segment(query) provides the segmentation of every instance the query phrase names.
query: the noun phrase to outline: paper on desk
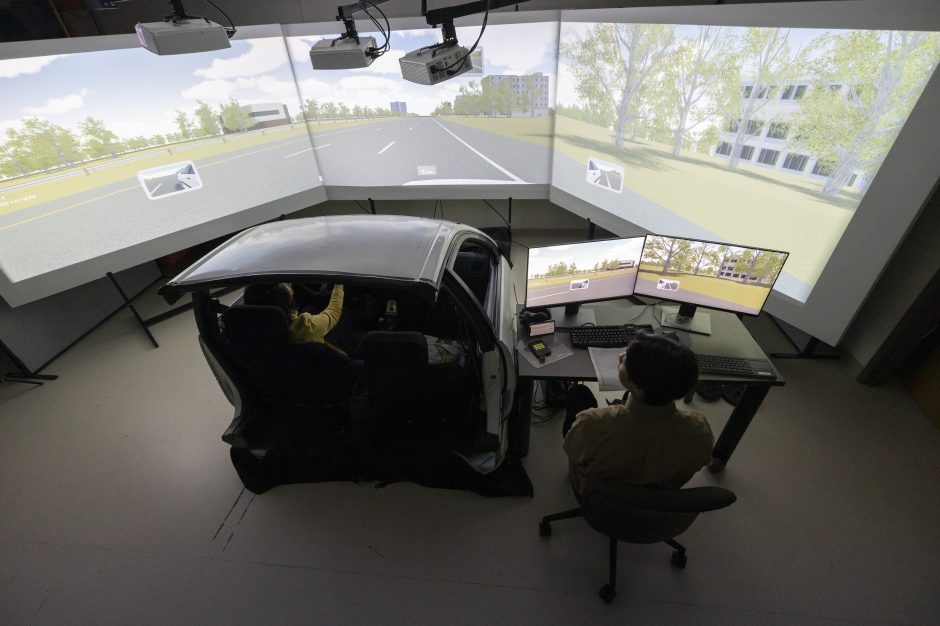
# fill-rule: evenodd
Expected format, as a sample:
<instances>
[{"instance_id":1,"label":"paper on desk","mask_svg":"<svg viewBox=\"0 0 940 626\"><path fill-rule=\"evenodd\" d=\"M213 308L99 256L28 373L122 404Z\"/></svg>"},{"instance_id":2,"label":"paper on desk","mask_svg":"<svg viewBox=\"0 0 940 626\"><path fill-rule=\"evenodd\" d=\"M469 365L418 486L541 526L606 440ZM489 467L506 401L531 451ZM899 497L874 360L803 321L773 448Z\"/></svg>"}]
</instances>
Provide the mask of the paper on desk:
<instances>
[{"instance_id":1,"label":"paper on desk","mask_svg":"<svg viewBox=\"0 0 940 626\"><path fill-rule=\"evenodd\" d=\"M604 391L623 390L624 388L619 379L619 355L624 352L624 348L605 348L589 347L589 352L595 372L598 383L599 391Z\"/></svg>"}]
</instances>

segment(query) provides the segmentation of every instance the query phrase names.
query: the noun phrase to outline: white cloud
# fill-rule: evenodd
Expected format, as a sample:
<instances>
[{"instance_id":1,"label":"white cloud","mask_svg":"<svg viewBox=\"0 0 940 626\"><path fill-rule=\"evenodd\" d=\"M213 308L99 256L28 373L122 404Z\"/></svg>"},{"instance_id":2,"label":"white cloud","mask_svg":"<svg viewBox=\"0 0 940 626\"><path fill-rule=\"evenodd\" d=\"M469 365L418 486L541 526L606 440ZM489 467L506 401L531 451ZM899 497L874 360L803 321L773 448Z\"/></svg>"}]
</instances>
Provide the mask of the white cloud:
<instances>
[{"instance_id":1,"label":"white cloud","mask_svg":"<svg viewBox=\"0 0 940 626\"><path fill-rule=\"evenodd\" d=\"M319 38L294 37L286 38L288 54L293 62L298 63L309 63L309 52L312 45Z\"/></svg>"},{"instance_id":2,"label":"white cloud","mask_svg":"<svg viewBox=\"0 0 940 626\"><path fill-rule=\"evenodd\" d=\"M517 24L501 26L488 26L479 44L483 48L484 66L491 64L510 67L513 73L522 74L540 70L543 63L550 61L557 45L557 23L545 23ZM477 28L458 28L458 38L462 44L469 48L480 32Z\"/></svg>"},{"instance_id":3,"label":"white cloud","mask_svg":"<svg viewBox=\"0 0 940 626\"><path fill-rule=\"evenodd\" d=\"M0 78L13 78L22 75L39 73L45 67L65 55L51 55L49 56L14 59L0 60Z\"/></svg>"},{"instance_id":4,"label":"white cloud","mask_svg":"<svg viewBox=\"0 0 940 626\"><path fill-rule=\"evenodd\" d=\"M198 100L219 101L226 100L237 92L238 87L234 82L225 80L208 80L200 83L181 92L181 96L187 99Z\"/></svg>"},{"instance_id":5,"label":"white cloud","mask_svg":"<svg viewBox=\"0 0 940 626\"><path fill-rule=\"evenodd\" d=\"M283 39L278 37L253 40L249 41L250 50L239 56L229 59L214 59L209 67L196 70L194 74L211 80L255 76L273 71L280 67L288 60L283 43Z\"/></svg>"},{"instance_id":6,"label":"white cloud","mask_svg":"<svg viewBox=\"0 0 940 626\"><path fill-rule=\"evenodd\" d=\"M374 61L369 67L356 69L351 71L359 73L400 75L401 71L399 59L407 53L403 50L390 49L390 50Z\"/></svg>"},{"instance_id":7,"label":"white cloud","mask_svg":"<svg viewBox=\"0 0 940 626\"><path fill-rule=\"evenodd\" d=\"M305 100L311 98L328 100L335 96L336 89L332 84L316 79L310 78L299 82L301 98Z\"/></svg>"},{"instance_id":8,"label":"white cloud","mask_svg":"<svg viewBox=\"0 0 940 626\"><path fill-rule=\"evenodd\" d=\"M366 75L345 77L339 81L339 87L344 90L354 91L363 90L371 90L393 92L400 91L401 85L399 82L391 79Z\"/></svg>"},{"instance_id":9,"label":"white cloud","mask_svg":"<svg viewBox=\"0 0 940 626\"><path fill-rule=\"evenodd\" d=\"M84 104L84 97L88 94L88 89L83 89L79 94L71 94L61 97L48 99L44 105L40 107L29 107L25 109L29 114L41 116L52 115L58 115L81 108Z\"/></svg>"},{"instance_id":10,"label":"white cloud","mask_svg":"<svg viewBox=\"0 0 940 626\"><path fill-rule=\"evenodd\" d=\"M571 106L577 103L578 97L576 89L577 85L577 81L566 64L562 62L563 63L559 63L557 78L556 99L558 104Z\"/></svg>"},{"instance_id":11,"label":"white cloud","mask_svg":"<svg viewBox=\"0 0 940 626\"><path fill-rule=\"evenodd\" d=\"M297 92L296 84L292 81L280 80L271 76L261 76L256 81L255 88L262 93L271 95L280 98L297 97Z\"/></svg>"}]
</instances>

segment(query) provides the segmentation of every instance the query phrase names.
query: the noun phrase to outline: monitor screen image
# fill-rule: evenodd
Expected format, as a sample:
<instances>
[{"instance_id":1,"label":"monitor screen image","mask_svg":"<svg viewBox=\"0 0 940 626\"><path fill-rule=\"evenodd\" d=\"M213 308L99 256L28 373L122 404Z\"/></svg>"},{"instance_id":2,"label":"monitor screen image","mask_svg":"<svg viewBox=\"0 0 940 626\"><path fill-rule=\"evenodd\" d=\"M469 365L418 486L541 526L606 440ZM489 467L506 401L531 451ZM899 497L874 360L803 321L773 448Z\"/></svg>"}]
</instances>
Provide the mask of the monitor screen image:
<instances>
[{"instance_id":1,"label":"monitor screen image","mask_svg":"<svg viewBox=\"0 0 940 626\"><path fill-rule=\"evenodd\" d=\"M399 60L408 52L441 42L440 28L403 28L393 19L389 51L365 68L345 70L313 70L309 56L310 47L319 40L336 38L334 25L326 34L287 36L287 43L325 184L332 187L418 187L549 184L555 68L557 60L557 22L494 24L491 20L474 55L474 70L434 85L422 85L404 80ZM456 27L459 42L469 49L480 33L480 26ZM374 36L379 43L385 41L382 33L362 31L361 36Z\"/></svg>"},{"instance_id":2,"label":"monitor screen image","mask_svg":"<svg viewBox=\"0 0 940 626\"><path fill-rule=\"evenodd\" d=\"M0 59L0 220L0 285L11 284L14 294L0 289L9 303L31 299L102 277L106 271L116 271L320 201L306 193L321 185L310 138L300 113L300 104L283 37L277 27L277 36L232 40L230 50L161 57L139 47L74 52L38 57ZM48 280L44 287L17 293L15 288ZM68 279L50 279L66 269ZM53 42L61 48L81 43Z\"/></svg>"},{"instance_id":3,"label":"monitor screen image","mask_svg":"<svg viewBox=\"0 0 940 626\"><path fill-rule=\"evenodd\" d=\"M789 256L786 252L656 235L648 235L643 246L634 293L661 299L750 315L759 315Z\"/></svg>"},{"instance_id":4,"label":"monitor screen image","mask_svg":"<svg viewBox=\"0 0 940 626\"><path fill-rule=\"evenodd\" d=\"M643 230L706 240L750 242L769 249L786 249L792 253L776 290L800 303L806 302L886 159L940 60L940 32L919 31L737 26L680 22L634 23L639 14L622 13L621 21L611 20L614 11L604 12L605 22L587 12L562 13L552 186ZM670 9L675 20L684 9ZM878 203L881 211L893 210L886 204ZM665 17L669 10L661 9L654 14ZM806 8L786 9L797 15ZM894 160L908 158L895 151Z\"/></svg>"},{"instance_id":5,"label":"monitor screen image","mask_svg":"<svg viewBox=\"0 0 940 626\"><path fill-rule=\"evenodd\" d=\"M593 241L529 249L525 303L526 307L552 307L628 297L633 294L644 237Z\"/></svg>"}]
</instances>

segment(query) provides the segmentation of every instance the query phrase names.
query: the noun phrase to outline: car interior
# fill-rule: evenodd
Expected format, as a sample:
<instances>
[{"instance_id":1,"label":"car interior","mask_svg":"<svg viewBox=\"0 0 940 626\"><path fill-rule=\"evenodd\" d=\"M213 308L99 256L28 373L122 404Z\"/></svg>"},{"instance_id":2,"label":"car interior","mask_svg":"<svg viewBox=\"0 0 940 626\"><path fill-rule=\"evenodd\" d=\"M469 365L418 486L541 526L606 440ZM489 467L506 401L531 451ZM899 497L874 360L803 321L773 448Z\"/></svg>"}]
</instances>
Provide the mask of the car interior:
<instances>
[{"instance_id":1,"label":"car interior","mask_svg":"<svg viewBox=\"0 0 940 626\"><path fill-rule=\"evenodd\" d=\"M249 452L257 460L269 455L328 458L332 480L337 472L354 479L381 472L375 460L430 450L452 450L468 458L496 450L499 437L486 433L486 415L483 409L481 349L472 326L447 290L441 289L433 301L404 287L394 287L360 278L345 285L341 338L326 337L346 350L346 355L324 344L290 342L288 315L278 306L245 304L241 296L229 308L210 297L207 328L201 328L201 342L216 375L225 391L227 378L235 389L226 391L236 408L234 420L221 438L233 447L233 461ZM493 254L469 243L455 255L452 271L481 305L492 300ZM333 285L306 279L292 282L297 310L317 314L328 305ZM428 336L460 345L464 358L459 361L430 364ZM369 467L348 465L369 458ZM335 461L343 450L347 462Z\"/></svg>"}]
</instances>

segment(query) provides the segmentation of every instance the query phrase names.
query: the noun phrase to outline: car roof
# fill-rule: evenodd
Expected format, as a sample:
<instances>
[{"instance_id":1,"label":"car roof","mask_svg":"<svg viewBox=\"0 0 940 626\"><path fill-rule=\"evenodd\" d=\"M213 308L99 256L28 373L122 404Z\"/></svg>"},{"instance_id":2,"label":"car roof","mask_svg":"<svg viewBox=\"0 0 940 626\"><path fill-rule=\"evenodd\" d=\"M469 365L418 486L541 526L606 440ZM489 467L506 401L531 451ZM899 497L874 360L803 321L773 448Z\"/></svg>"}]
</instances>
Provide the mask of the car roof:
<instances>
[{"instance_id":1,"label":"car roof","mask_svg":"<svg viewBox=\"0 0 940 626\"><path fill-rule=\"evenodd\" d=\"M164 286L159 293L169 297L214 286L247 284L253 282L275 282L312 277L338 282L346 278L363 279L438 289L448 251L454 238L464 233L473 233L486 240L490 239L475 228L449 221L405 216L379 215L339 215L286 220L260 225L241 232L199 260Z\"/></svg>"}]
</instances>

